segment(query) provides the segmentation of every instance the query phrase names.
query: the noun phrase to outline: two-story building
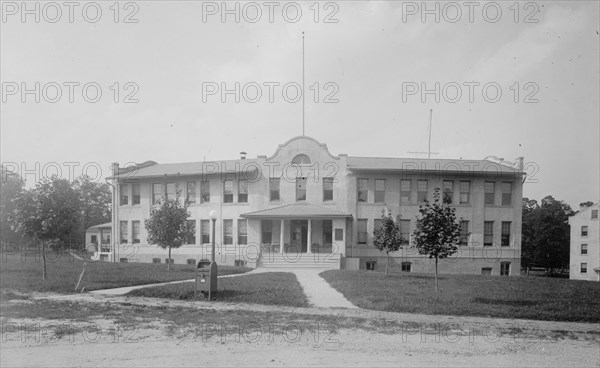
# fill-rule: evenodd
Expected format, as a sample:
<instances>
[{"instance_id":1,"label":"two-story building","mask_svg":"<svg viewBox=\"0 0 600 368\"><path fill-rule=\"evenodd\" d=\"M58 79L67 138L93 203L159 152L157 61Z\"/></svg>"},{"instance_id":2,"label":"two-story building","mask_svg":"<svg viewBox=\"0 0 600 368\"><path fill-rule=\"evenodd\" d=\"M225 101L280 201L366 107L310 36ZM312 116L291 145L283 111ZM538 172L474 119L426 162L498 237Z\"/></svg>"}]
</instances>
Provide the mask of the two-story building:
<instances>
[{"instance_id":1,"label":"two-story building","mask_svg":"<svg viewBox=\"0 0 600 368\"><path fill-rule=\"evenodd\" d=\"M600 238L598 211L600 204L596 203L590 207L584 208L569 218L570 230L570 279L583 280L600 281L600 255L599 236Z\"/></svg>"},{"instance_id":2,"label":"two-story building","mask_svg":"<svg viewBox=\"0 0 600 368\"><path fill-rule=\"evenodd\" d=\"M393 266L408 272L433 272L433 263L411 247L411 234L415 228L419 202L433 199L434 188L439 188L456 208L462 231L460 248L456 254L440 263L440 272L503 275L518 275L520 271L521 215L523 164L522 157L514 164L501 160L467 160L355 157L344 154L332 155L326 146L309 137L299 136L281 144L271 156L220 161L168 164L157 164L151 161L132 167L123 168L113 165L113 206L112 237L117 243L106 256L114 261L167 262L167 251L147 243L144 222L149 216L151 207L178 196L189 203L190 223L195 230L183 246L172 250L173 263L193 263L203 259L210 259L212 238L211 210L216 215L215 226L216 260L222 264L245 264L252 267L284 266L289 267L315 266L380 269L384 267L385 253L380 253L372 244L373 232L385 210L401 216L401 229L407 241L403 249L393 255Z\"/></svg>"}]
</instances>

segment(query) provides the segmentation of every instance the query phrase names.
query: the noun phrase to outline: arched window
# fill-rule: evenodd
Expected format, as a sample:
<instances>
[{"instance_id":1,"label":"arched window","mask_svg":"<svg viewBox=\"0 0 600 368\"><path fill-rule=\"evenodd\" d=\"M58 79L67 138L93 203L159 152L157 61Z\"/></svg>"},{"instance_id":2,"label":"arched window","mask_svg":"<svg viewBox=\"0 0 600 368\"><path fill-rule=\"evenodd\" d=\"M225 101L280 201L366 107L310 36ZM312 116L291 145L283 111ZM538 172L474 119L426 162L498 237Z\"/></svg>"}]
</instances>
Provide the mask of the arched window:
<instances>
[{"instance_id":1,"label":"arched window","mask_svg":"<svg viewBox=\"0 0 600 368\"><path fill-rule=\"evenodd\" d=\"M298 154L293 158L292 163L298 165L306 165L311 163L311 161L309 157L307 155L303 154Z\"/></svg>"}]
</instances>

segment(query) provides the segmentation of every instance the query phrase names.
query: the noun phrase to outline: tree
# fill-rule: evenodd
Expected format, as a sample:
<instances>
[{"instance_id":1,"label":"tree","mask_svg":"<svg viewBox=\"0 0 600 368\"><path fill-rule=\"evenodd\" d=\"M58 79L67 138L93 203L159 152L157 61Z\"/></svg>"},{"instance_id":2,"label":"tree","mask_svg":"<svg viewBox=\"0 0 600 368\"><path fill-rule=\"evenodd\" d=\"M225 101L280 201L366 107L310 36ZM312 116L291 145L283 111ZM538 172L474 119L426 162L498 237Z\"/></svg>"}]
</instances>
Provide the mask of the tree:
<instances>
[{"instance_id":1,"label":"tree","mask_svg":"<svg viewBox=\"0 0 600 368\"><path fill-rule=\"evenodd\" d=\"M49 179L45 179L37 183L35 188L23 192L16 202L15 219L17 230L40 241L42 249L43 269L43 280L47 279L46 264L46 248L62 240L72 232L78 222L79 204L79 196L68 181L54 176Z\"/></svg>"},{"instance_id":2,"label":"tree","mask_svg":"<svg viewBox=\"0 0 600 368\"><path fill-rule=\"evenodd\" d=\"M585 201L587 202L583 202L578 205L582 208L586 208L590 207L594 205L594 202L590 201Z\"/></svg>"},{"instance_id":3,"label":"tree","mask_svg":"<svg viewBox=\"0 0 600 368\"><path fill-rule=\"evenodd\" d=\"M111 192L107 183L100 183L92 181L90 177L86 176L82 176L74 182L74 189L78 192L80 200L80 214L79 221L76 233L76 239L82 240L85 245L85 232L88 227L109 222L111 221Z\"/></svg>"},{"instance_id":4,"label":"tree","mask_svg":"<svg viewBox=\"0 0 600 368\"><path fill-rule=\"evenodd\" d=\"M531 200L525 197L522 200L522 233L521 258L522 266L525 268L528 275L531 267L535 266L535 261L536 257L535 250L535 228L534 224L537 222L537 218L539 214L539 205L536 200Z\"/></svg>"},{"instance_id":5,"label":"tree","mask_svg":"<svg viewBox=\"0 0 600 368\"><path fill-rule=\"evenodd\" d=\"M387 260L385 272L385 276L388 276L390 252L395 252L402 248L402 245L407 239L402 239L400 231L400 216L398 215L396 219L390 214L382 213L381 222L381 226L374 231L374 235L373 244L378 250L386 252Z\"/></svg>"},{"instance_id":6,"label":"tree","mask_svg":"<svg viewBox=\"0 0 600 368\"><path fill-rule=\"evenodd\" d=\"M179 190L175 199L165 199L159 207L154 207L151 209L150 218L145 221L145 227L148 232L148 242L151 244L156 244L164 249L168 249L169 262L167 263L169 271L171 268L171 248L178 248L184 243L185 239L190 233L187 220L190 216L187 202L182 204L180 200Z\"/></svg>"},{"instance_id":7,"label":"tree","mask_svg":"<svg viewBox=\"0 0 600 368\"><path fill-rule=\"evenodd\" d=\"M460 226L456 219L456 209L449 206L451 200L445 197L440 204L440 189L435 187L434 194L434 202L432 204L427 201L419 205L419 212L421 217L417 219L416 226L414 233L414 244L420 254L424 254L435 259L435 291L439 292L438 279L438 261L457 252L460 235Z\"/></svg>"},{"instance_id":8,"label":"tree","mask_svg":"<svg viewBox=\"0 0 600 368\"><path fill-rule=\"evenodd\" d=\"M22 194L24 183L21 177L16 173L9 172L3 165L0 168L0 239L2 242L19 240L18 234L14 231L16 225L14 221L14 215L16 208L16 199Z\"/></svg>"},{"instance_id":9,"label":"tree","mask_svg":"<svg viewBox=\"0 0 600 368\"><path fill-rule=\"evenodd\" d=\"M523 199L523 214L522 263L528 270L533 266L545 267L547 274L551 274L568 266L570 249L570 229L567 218L575 213L569 205L562 201L555 199L551 196L545 196L539 205L535 200Z\"/></svg>"}]
</instances>

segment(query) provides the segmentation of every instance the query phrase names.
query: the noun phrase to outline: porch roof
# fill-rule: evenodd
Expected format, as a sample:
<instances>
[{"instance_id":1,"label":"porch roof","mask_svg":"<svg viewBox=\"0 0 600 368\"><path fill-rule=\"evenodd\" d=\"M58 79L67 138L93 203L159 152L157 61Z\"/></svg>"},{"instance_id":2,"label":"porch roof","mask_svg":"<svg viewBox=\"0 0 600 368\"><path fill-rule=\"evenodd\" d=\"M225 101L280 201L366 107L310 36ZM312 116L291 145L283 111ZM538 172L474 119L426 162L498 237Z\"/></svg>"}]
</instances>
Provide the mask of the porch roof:
<instances>
[{"instance_id":1,"label":"porch roof","mask_svg":"<svg viewBox=\"0 0 600 368\"><path fill-rule=\"evenodd\" d=\"M106 228L110 229L112 227L112 223L111 222L107 222L109 223L100 224L92 226L86 229L86 231L102 229L106 229Z\"/></svg>"},{"instance_id":2,"label":"porch roof","mask_svg":"<svg viewBox=\"0 0 600 368\"><path fill-rule=\"evenodd\" d=\"M246 213L241 215L241 217L251 219L271 219L292 218L296 218L300 219L305 218L339 218L352 217L352 215L347 213L321 206L303 203L296 203L278 207Z\"/></svg>"}]
</instances>

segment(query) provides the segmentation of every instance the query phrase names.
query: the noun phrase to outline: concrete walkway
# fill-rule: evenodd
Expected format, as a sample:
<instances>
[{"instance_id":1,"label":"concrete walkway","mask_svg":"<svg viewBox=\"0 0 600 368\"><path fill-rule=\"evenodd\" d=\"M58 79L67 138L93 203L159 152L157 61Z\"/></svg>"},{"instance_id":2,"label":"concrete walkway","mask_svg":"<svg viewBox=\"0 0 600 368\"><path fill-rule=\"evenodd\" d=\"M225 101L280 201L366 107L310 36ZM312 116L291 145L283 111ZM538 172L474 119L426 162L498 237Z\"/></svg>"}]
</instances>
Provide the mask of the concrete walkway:
<instances>
[{"instance_id":1,"label":"concrete walkway","mask_svg":"<svg viewBox=\"0 0 600 368\"><path fill-rule=\"evenodd\" d=\"M332 287L323 278L318 275L325 270L321 269L296 269L284 268L280 269L276 268L258 268L245 273L219 276L218 278L224 278L270 272L289 272L294 274L308 299L311 306L319 308L358 308L345 298L342 294ZM183 280L161 283L149 284L116 288L90 291L91 294L110 295L124 295L133 290L151 287L190 282L194 282L194 279Z\"/></svg>"},{"instance_id":2,"label":"concrete walkway","mask_svg":"<svg viewBox=\"0 0 600 368\"><path fill-rule=\"evenodd\" d=\"M161 283L147 284L117 288L105 289L90 291L91 294L110 295L124 295L128 293L133 290L152 287L162 286L166 285L182 283L191 282L195 282L195 279L187 279L185 280L181 280ZM255 270L244 273L234 274L218 276L218 278L227 278L240 276L254 273Z\"/></svg>"},{"instance_id":3,"label":"concrete walkway","mask_svg":"<svg viewBox=\"0 0 600 368\"><path fill-rule=\"evenodd\" d=\"M429 315L413 313L407 313L389 312L356 308L312 308L228 302L205 301L201 300L194 301L115 295L95 295L91 293L69 294L62 294L34 292L30 294L33 300L43 300L91 303L110 303L126 305L153 306L172 308L188 308L198 310L236 311L248 311L268 313L289 313L303 315L330 316L349 318L363 318L373 320L386 320L412 324L411 328L433 329L439 334L440 325L477 334L484 332L489 335L490 339L495 339L497 329L502 329L508 332L516 328L522 329L524 334L531 337L548 335L552 337L554 332L558 333L567 332L591 334L594 340L599 340L600 323L568 322L466 316L436 315Z\"/></svg>"},{"instance_id":4,"label":"concrete walkway","mask_svg":"<svg viewBox=\"0 0 600 368\"><path fill-rule=\"evenodd\" d=\"M345 298L343 294L331 287L329 283L322 278L319 274L324 269L296 269L292 271L296 276L308 299L310 304L315 307L324 308L358 308Z\"/></svg>"}]
</instances>

